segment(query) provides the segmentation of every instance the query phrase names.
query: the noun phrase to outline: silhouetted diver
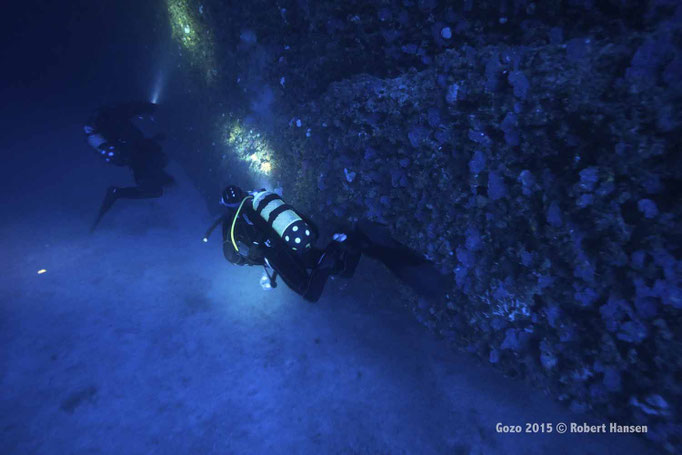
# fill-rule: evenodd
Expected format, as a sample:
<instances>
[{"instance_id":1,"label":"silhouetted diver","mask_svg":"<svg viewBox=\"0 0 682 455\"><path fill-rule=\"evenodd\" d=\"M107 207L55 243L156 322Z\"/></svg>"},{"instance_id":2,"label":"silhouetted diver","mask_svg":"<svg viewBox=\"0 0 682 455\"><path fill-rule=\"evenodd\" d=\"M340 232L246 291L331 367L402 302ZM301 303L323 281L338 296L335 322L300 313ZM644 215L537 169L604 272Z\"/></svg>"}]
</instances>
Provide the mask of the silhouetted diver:
<instances>
[{"instance_id":1,"label":"silhouetted diver","mask_svg":"<svg viewBox=\"0 0 682 455\"><path fill-rule=\"evenodd\" d=\"M214 229L222 222L223 250L224 257L233 264L264 266L267 276L265 287L276 287L276 278L280 276L289 287L308 301L315 302L320 298L327 280L332 275L339 275L346 278L352 277L362 254L381 261L395 274L422 295L436 298L445 294L450 281L437 271L435 265L421 255L393 239L386 226L371 221L359 221L350 229L334 234L333 239L323 250L313 246L318 237L318 231L314 223L285 202L275 193L261 189L247 194L239 186L229 185L222 193L221 204L228 208L228 212L214 222L204 237L205 242Z\"/></svg>"},{"instance_id":2,"label":"silhouetted diver","mask_svg":"<svg viewBox=\"0 0 682 455\"><path fill-rule=\"evenodd\" d=\"M136 185L132 187L118 187L112 186L108 188L97 217L91 228L93 232L104 215L118 199L135 199L158 198L163 194L163 187L173 183L174 179L164 171L168 161L158 142L159 137L147 138L141 132L131 121L133 117L153 114L156 108L156 104L145 102L133 102L114 106L100 108L84 127L88 143L108 163L118 166L125 166L131 169Z\"/></svg>"}]
</instances>

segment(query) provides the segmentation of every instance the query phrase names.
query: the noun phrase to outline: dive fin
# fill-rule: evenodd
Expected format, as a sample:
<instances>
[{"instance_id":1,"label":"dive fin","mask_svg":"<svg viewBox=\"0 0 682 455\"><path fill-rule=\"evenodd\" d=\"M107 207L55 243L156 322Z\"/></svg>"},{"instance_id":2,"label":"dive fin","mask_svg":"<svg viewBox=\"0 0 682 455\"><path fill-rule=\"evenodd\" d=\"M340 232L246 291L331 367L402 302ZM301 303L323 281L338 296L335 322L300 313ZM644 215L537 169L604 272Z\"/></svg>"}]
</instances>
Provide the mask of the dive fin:
<instances>
[{"instance_id":1,"label":"dive fin","mask_svg":"<svg viewBox=\"0 0 682 455\"><path fill-rule=\"evenodd\" d=\"M91 233L94 232L99 223L103 217L112 207L115 202L118 198L116 191L116 187L113 186L108 188L101 206L97 217L90 230Z\"/></svg>"},{"instance_id":2,"label":"dive fin","mask_svg":"<svg viewBox=\"0 0 682 455\"><path fill-rule=\"evenodd\" d=\"M378 246L391 247L397 245L401 245L396 241L395 241L391 235L389 227L383 223L368 221L370 220L358 220L356 226L356 230L360 232L365 239L370 243Z\"/></svg>"},{"instance_id":3,"label":"dive fin","mask_svg":"<svg viewBox=\"0 0 682 455\"><path fill-rule=\"evenodd\" d=\"M430 298L438 299L446 294L450 288L451 280L440 272L434 263L418 252L400 243L391 236L388 226L383 224L360 219L356 226L355 233L357 237L354 242L361 246L362 253L383 263L391 272L421 295Z\"/></svg>"}]
</instances>

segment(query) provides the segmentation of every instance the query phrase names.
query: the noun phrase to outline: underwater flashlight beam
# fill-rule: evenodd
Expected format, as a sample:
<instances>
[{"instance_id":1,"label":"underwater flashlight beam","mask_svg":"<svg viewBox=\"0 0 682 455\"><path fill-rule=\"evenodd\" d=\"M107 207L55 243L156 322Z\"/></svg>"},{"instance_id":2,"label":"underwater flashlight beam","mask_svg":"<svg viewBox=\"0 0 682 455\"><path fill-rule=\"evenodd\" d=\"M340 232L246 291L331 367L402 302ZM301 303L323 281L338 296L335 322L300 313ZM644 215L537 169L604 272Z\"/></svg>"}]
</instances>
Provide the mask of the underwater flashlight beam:
<instances>
[{"instance_id":1,"label":"underwater flashlight beam","mask_svg":"<svg viewBox=\"0 0 682 455\"><path fill-rule=\"evenodd\" d=\"M154 78L150 96L150 103L158 104L163 94L173 67L174 55L171 49L171 42L165 42L160 44L156 55L158 55L156 77Z\"/></svg>"},{"instance_id":2,"label":"underwater flashlight beam","mask_svg":"<svg viewBox=\"0 0 682 455\"><path fill-rule=\"evenodd\" d=\"M165 68L161 68L158 73L153 87L151 96L150 101L155 104L158 104L159 99L162 91L165 85L166 76L166 72Z\"/></svg>"}]
</instances>

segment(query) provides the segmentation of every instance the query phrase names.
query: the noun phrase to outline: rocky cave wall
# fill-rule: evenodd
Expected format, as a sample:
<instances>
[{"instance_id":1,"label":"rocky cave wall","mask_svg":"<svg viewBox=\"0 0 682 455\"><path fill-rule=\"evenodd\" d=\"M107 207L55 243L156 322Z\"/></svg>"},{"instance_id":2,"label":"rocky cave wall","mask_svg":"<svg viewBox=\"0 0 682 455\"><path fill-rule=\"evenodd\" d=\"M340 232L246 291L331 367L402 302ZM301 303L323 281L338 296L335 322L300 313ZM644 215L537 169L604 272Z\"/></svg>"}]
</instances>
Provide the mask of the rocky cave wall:
<instances>
[{"instance_id":1,"label":"rocky cave wall","mask_svg":"<svg viewBox=\"0 0 682 455\"><path fill-rule=\"evenodd\" d=\"M621 2L616 0L528 2L523 0L446 3L435 0L228 2L167 0L181 3L197 30L198 54L178 43L186 68L195 80L194 93L203 98L205 121L183 161L193 166L195 179L207 195L215 195L227 179L239 178L235 168L254 171L245 185L266 181L283 188L285 199L329 227L362 217L387 223L397 238L424 253L452 278L452 288L445 301L431 302L406 293L406 299L418 319L453 345L467 350L514 376L522 376L577 411L587 411L622 423L651 425L648 436L672 452L680 447L682 263L682 8L675 1Z\"/></svg>"}]
</instances>

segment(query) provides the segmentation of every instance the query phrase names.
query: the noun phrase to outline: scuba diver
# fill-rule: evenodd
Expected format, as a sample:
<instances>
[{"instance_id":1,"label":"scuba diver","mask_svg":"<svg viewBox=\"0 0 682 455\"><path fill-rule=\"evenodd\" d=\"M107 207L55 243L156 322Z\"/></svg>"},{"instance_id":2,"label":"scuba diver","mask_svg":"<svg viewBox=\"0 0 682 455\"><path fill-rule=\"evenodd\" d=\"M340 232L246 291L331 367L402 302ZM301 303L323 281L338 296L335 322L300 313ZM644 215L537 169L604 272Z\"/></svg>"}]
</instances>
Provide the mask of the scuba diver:
<instances>
[{"instance_id":1,"label":"scuba diver","mask_svg":"<svg viewBox=\"0 0 682 455\"><path fill-rule=\"evenodd\" d=\"M103 107L97 110L84 127L84 130L88 143L106 163L131 169L136 185L129 187L120 187L112 186L108 188L96 219L91 228L91 232L95 230L102 218L118 199L136 199L159 198L163 193L163 188L173 183L174 179L163 170L169 162L158 141L162 139L161 134L148 139L131 121L133 117L151 116L155 111L157 105L146 102L131 102L109 107Z\"/></svg>"},{"instance_id":2,"label":"scuba diver","mask_svg":"<svg viewBox=\"0 0 682 455\"><path fill-rule=\"evenodd\" d=\"M247 193L236 185L228 185L222 193L220 203L228 209L227 213L216 220L202 239L206 242L215 228L222 223L223 251L225 258L233 264L264 266L265 272L260 282L264 289L275 288L278 276L294 291L310 302L316 302L320 297L328 278L334 274L348 279L352 277L362 254L381 261L396 275L423 295L435 298L442 296L448 288L449 280L437 271L434 265L421 255L391 238L387 226L369 221L359 221L351 228L334 234L330 243L323 249L317 248L318 229L312 221L284 202L277 193L263 189Z\"/></svg>"}]
</instances>

